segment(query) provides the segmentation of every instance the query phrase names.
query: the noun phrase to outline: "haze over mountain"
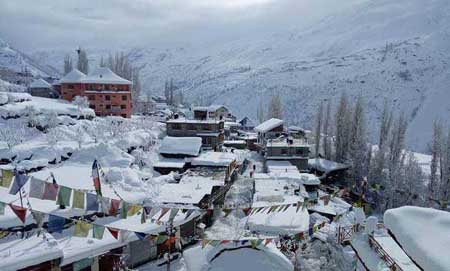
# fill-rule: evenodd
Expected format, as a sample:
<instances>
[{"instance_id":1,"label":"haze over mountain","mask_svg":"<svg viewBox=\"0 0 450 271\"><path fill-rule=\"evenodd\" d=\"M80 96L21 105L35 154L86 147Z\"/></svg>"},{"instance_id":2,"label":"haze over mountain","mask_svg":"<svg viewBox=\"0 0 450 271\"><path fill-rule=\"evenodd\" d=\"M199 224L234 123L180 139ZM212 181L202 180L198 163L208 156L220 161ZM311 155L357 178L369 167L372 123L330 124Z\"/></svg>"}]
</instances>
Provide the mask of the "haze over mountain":
<instances>
[{"instance_id":1,"label":"haze over mountain","mask_svg":"<svg viewBox=\"0 0 450 271\"><path fill-rule=\"evenodd\" d=\"M151 42L142 37L136 42L113 43L114 49L110 49L108 42L102 43L93 38L91 46L86 38L79 43L72 41L73 49L57 44L43 48L28 48L36 62L50 65L61 69L64 55L68 52L74 53L74 49L80 44L88 49L92 63L118 48L124 50L135 64L142 68L143 85L145 90L154 93L162 93L165 80L172 78L190 101L206 103L223 103L239 116L256 116L256 108L261 98L266 105L274 93L280 93L284 104L284 116L287 122L310 128L318 105L323 100L332 99L335 103L343 91L352 98L362 94L365 99L371 129L375 132L377 128L375 124L385 98L397 109L405 111L409 116L408 144L417 150L426 150L427 143L431 138L431 125L436 116L449 122L450 110L450 4L448 0L398 0L373 0L369 1L349 1L344 5L332 5L311 15L309 19L292 20L294 11L288 14L290 19L268 18L266 24L259 14L245 20L240 17L245 9L260 12L265 5L274 5L273 1L255 1L249 8L241 9L236 22L225 24L223 17L219 17L220 24L212 23L211 29L223 30L223 36L216 32L205 37L206 31L195 30L195 35L151 34L152 38L162 37L163 42ZM137 26L134 34L124 33L124 42L136 36L146 36ZM248 27L239 30L227 29L225 25L241 26L246 23ZM111 41L111 34L105 35L105 41ZM323 5L334 1L318 1ZM175 33L181 33L183 28L179 27ZM277 14L272 8L268 14ZM308 17L304 10L298 13Z\"/></svg>"}]
</instances>

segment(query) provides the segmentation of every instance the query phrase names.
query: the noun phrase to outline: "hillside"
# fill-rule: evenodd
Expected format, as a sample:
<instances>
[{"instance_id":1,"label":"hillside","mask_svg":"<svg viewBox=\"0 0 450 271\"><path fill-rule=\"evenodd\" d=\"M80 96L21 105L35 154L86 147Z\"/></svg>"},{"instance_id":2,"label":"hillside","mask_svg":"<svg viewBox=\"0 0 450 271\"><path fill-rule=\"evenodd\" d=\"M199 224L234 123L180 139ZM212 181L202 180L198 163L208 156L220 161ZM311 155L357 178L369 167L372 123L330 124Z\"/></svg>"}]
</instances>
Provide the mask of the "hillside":
<instances>
[{"instance_id":1,"label":"hillside","mask_svg":"<svg viewBox=\"0 0 450 271\"><path fill-rule=\"evenodd\" d=\"M239 116L249 115L255 118L257 105L260 98L267 104L272 93L279 92L283 98L285 117L288 122L309 128L318 103L322 100L330 98L336 100L343 91L353 98L360 94L365 97L371 126L378 116L385 98L392 102L394 107L406 111L410 119L408 142L411 147L421 151L425 150L431 134L431 122L435 117L448 118L450 111L449 97L450 71L449 67L450 55L450 3L445 0L424 1L420 0L407 0L395 1L384 0L380 1L365 1L323 19L309 27L297 29L285 29L274 34L260 34L258 38L242 38L219 44L208 42L209 46L204 46L199 42L188 47L168 47L163 49L147 47L130 49L128 53L130 58L142 68L144 88L152 92L162 92L165 79L172 77L185 92L185 97L195 102L227 104ZM38 52L33 55L43 61L49 59L48 63L61 68L64 54L55 52L46 58ZM97 60L101 53L92 50L91 58Z\"/></svg>"}]
</instances>

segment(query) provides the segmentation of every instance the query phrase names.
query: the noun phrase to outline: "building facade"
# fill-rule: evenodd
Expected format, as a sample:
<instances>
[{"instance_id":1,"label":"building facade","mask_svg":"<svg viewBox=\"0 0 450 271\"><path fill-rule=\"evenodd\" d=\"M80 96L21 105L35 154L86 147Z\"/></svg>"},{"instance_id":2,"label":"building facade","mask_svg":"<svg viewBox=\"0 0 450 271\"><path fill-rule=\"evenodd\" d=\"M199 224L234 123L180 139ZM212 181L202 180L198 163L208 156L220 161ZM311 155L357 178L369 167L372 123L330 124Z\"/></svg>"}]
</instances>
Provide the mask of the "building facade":
<instances>
[{"instance_id":1,"label":"building facade","mask_svg":"<svg viewBox=\"0 0 450 271\"><path fill-rule=\"evenodd\" d=\"M200 137L202 140L202 148L216 150L216 151L220 150L223 144L224 138L224 122L219 120L201 120L179 119L171 119L166 122L167 128L167 135L174 137Z\"/></svg>"},{"instance_id":2,"label":"building facade","mask_svg":"<svg viewBox=\"0 0 450 271\"><path fill-rule=\"evenodd\" d=\"M77 96L84 96L88 98L90 108L94 110L97 116L119 116L130 119L132 111L132 101L131 90L132 82L120 77L107 68L101 67L88 76L75 69L73 70L60 80L61 88L61 94L62 98L68 101L72 101Z\"/></svg>"}]
</instances>

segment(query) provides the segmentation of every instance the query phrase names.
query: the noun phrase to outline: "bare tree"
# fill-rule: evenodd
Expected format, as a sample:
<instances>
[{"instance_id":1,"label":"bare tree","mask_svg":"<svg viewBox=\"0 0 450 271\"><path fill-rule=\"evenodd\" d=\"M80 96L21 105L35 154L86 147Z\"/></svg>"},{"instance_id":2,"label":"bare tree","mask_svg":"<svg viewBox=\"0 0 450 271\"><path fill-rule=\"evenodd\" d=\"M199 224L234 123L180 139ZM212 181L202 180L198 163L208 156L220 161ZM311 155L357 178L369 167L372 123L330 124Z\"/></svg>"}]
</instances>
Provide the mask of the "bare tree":
<instances>
[{"instance_id":1,"label":"bare tree","mask_svg":"<svg viewBox=\"0 0 450 271\"><path fill-rule=\"evenodd\" d=\"M73 102L72 103L77 106L78 110L78 118L83 115L84 109L85 109L89 107L89 102L87 97L85 96L76 96L73 100Z\"/></svg>"},{"instance_id":2,"label":"bare tree","mask_svg":"<svg viewBox=\"0 0 450 271\"><path fill-rule=\"evenodd\" d=\"M259 103L257 109L257 118L259 123L262 123L264 120L264 111L263 100L264 99L260 98Z\"/></svg>"},{"instance_id":3,"label":"bare tree","mask_svg":"<svg viewBox=\"0 0 450 271\"><path fill-rule=\"evenodd\" d=\"M78 60L77 65L77 69L85 74L88 74L89 72L89 61L87 56L87 52L84 49L80 48L78 50L77 48Z\"/></svg>"},{"instance_id":4,"label":"bare tree","mask_svg":"<svg viewBox=\"0 0 450 271\"><path fill-rule=\"evenodd\" d=\"M321 133L322 126L323 112L323 102L321 101L319 106L318 109L316 117L315 134L314 133L315 139L315 155L318 156L320 155L320 151Z\"/></svg>"},{"instance_id":5,"label":"bare tree","mask_svg":"<svg viewBox=\"0 0 450 271\"><path fill-rule=\"evenodd\" d=\"M68 74L73 68L72 58L68 54L65 56L64 63L64 75Z\"/></svg>"},{"instance_id":6,"label":"bare tree","mask_svg":"<svg viewBox=\"0 0 450 271\"><path fill-rule=\"evenodd\" d=\"M332 158L331 139L332 135L331 126L331 110L332 104L331 106L331 101L328 101L327 106L324 125L324 131L323 146L324 154L326 159L331 160Z\"/></svg>"},{"instance_id":7,"label":"bare tree","mask_svg":"<svg viewBox=\"0 0 450 271\"><path fill-rule=\"evenodd\" d=\"M283 119L282 118L282 110L283 112L281 100L279 94L274 94L271 98L270 103L269 101L268 115L268 119L273 118Z\"/></svg>"}]
</instances>

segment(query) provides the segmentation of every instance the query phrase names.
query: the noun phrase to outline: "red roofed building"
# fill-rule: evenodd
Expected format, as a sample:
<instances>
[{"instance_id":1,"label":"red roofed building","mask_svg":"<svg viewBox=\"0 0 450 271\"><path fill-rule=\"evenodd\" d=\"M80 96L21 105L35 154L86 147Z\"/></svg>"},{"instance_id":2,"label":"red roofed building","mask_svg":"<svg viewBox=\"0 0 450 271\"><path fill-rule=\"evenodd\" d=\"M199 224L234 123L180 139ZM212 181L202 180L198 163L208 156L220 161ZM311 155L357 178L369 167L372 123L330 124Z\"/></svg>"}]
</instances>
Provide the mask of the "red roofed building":
<instances>
[{"instance_id":1,"label":"red roofed building","mask_svg":"<svg viewBox=\"0 0 450 271\"><path fill-rule=\"evenodd\" d=\"M101 67L94 71L92 74L86 75L75 68L60 80L61 88L61 94L62 98L68 101L72 101L77 96L83 96L88 97L90 107L94 110L97 116L121 116L125 118L131 117L132 107L131 88L132 82L121 77L114 73L109 69L105 67Z\"/></svg>"}]
</instances>

